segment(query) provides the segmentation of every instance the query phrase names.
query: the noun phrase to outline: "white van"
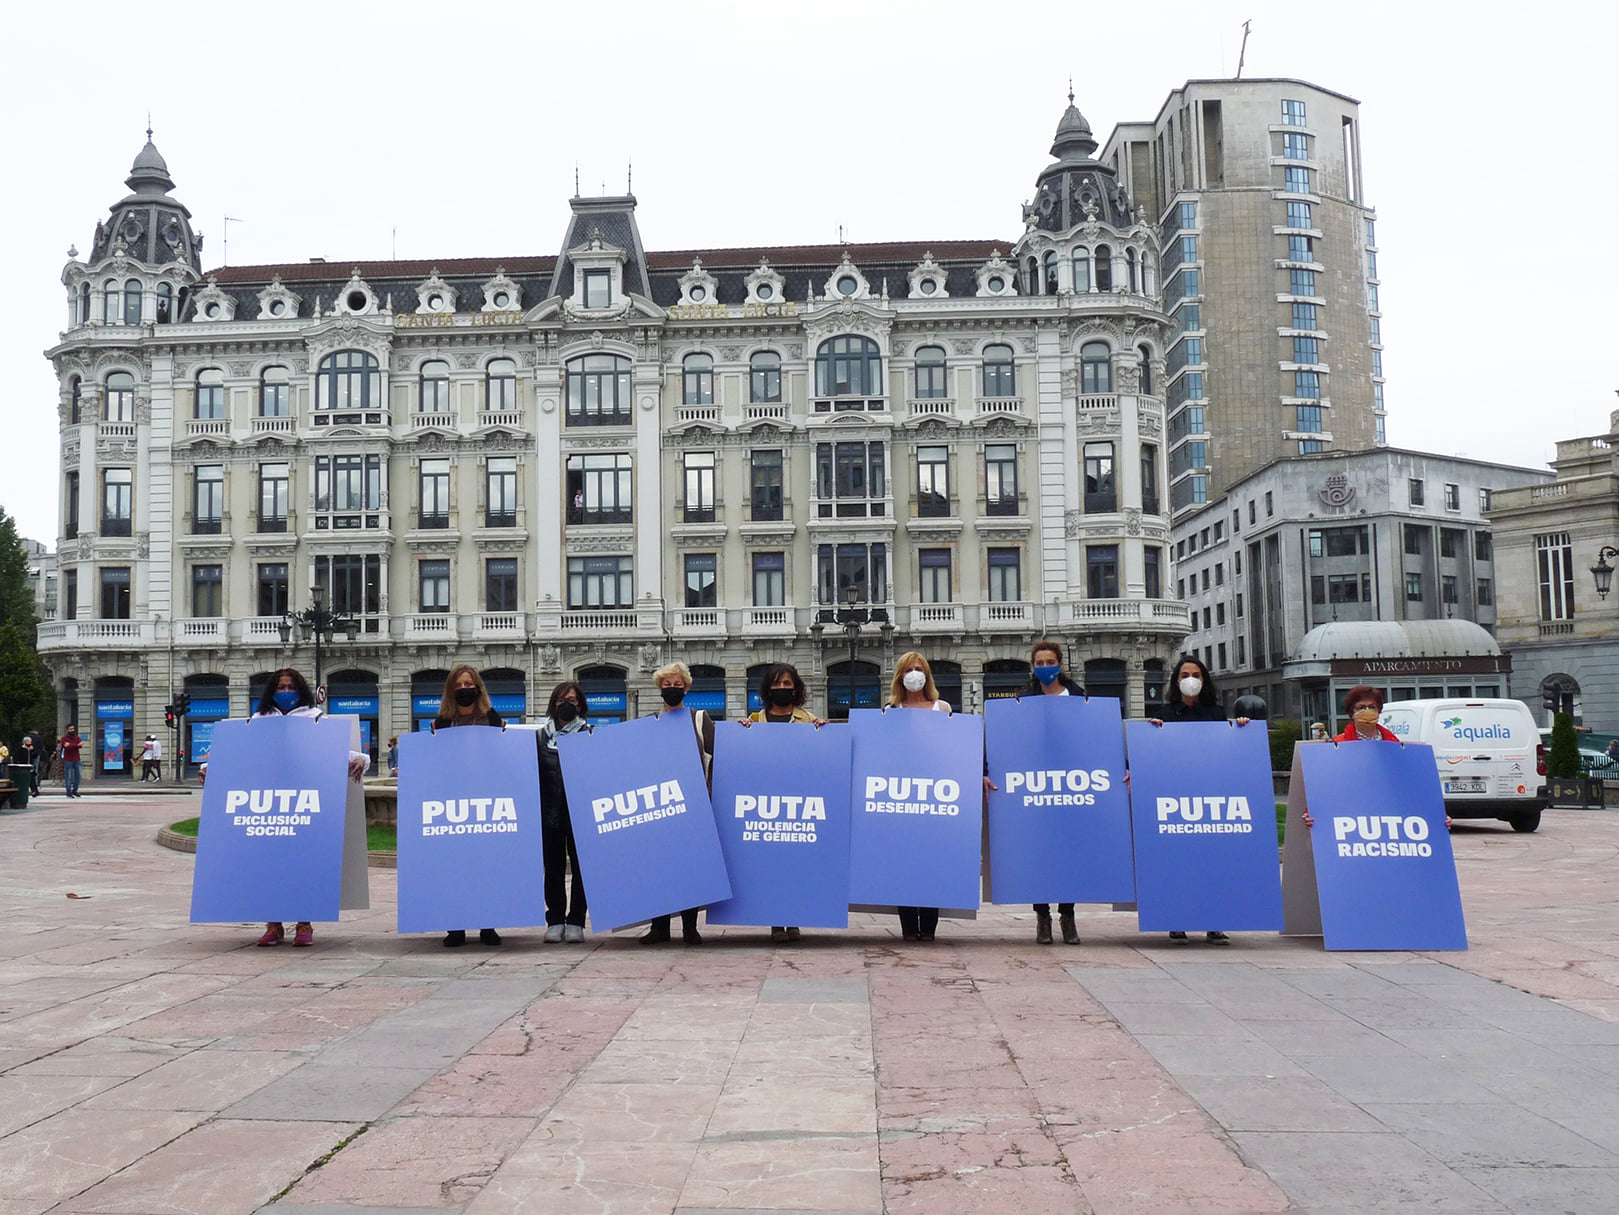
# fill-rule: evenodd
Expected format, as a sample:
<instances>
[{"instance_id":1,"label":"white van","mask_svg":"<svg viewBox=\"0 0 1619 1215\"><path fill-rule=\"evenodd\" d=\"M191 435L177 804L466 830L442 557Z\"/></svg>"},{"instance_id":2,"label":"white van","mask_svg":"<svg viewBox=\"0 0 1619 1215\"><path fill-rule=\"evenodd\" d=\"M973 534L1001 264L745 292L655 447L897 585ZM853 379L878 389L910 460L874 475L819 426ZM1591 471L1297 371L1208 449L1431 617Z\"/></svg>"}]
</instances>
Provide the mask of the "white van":
<instances>
[{"instance_id":1,"label":"white van","mask_svg":"<svg viewBox=\"0 0 1619 1215\"><path fill-rule=\"evenodd\" d=\"M1424 743L1433 747L1447 811L1453 818L1494 818L1507 822L1518 832L1532 832L1538 827L1542 810L1549 804L1541 756L1539 728L1528 706L1520 700L1449 698L1392 702L1386 705L1379 722L1404 742Z\"/></svg>"}]
</instances>

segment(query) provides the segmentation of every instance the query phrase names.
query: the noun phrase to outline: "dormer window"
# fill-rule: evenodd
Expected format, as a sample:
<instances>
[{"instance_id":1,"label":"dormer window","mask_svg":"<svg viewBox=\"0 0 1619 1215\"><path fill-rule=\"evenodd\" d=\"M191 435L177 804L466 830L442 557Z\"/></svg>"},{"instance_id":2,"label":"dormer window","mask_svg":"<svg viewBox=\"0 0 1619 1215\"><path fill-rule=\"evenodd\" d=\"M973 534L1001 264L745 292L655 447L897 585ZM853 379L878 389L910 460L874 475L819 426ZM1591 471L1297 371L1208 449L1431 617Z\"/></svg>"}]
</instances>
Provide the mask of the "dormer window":
<instances>
[{"instance_id":1,"label":"dormer window","mask_svg":"<svg viewBox=\"0 0 1619 1215\"><path fill-rule=\"evenodd\" d=\"M583 306L587 309L604 309L611 306L611 271L604 269L583 271Z\"/></svg>"}]
</instances>

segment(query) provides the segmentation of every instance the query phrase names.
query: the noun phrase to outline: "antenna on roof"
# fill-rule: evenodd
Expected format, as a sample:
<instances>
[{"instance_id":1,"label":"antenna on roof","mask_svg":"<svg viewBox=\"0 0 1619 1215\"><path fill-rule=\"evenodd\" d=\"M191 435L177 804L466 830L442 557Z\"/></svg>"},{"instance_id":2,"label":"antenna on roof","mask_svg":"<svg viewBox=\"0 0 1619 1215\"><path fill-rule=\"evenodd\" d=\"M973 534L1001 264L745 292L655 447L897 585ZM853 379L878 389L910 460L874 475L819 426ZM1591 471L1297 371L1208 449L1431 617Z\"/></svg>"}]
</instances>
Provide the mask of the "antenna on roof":
<instances>
[{"instance_id":1,"label":"antenna on roof","mask_svg":"<svg viewBox=\"0 0 1619 1215\"><path fill-rule=\"evenodd\" d=\"M1236 77L1240 80L1244 62L1246 45L1250 31L1251 21L1245 20L1243 24L1243 38L1239 55L1239 61L1236 72Z\"/></svg>"},{"instance_id":2,"label":"antenna on roof","mask_svg":"<svg viewBox=\"0 0 1619 1215\"><path fill-rule=\"evenodd\" d=\"M843 224L838 224L838 243L841 245L845 243L844 228Z\"/></svg>"},{"instance_id":3,"label":"antenna on roof","mask_svg":"<svg viewBox=\"0 0 1619 1215\"><path fill-rule=\"evenodd\" d=\"M396 225L391 229L392 237L392 243L391 260L397 260L397 227Z\"/></svg>"},{"instance_id":4,"label":"antenna on roof","mask_svg":"<svg viewBox=\"0 0 1619 1215\"><path fill-rule=\"evenodd\" d=\"M246 222L239 219L225 215L223 218L222 229L223 234L222 241L222 265L228 265L228 224L232 222Z\"/></svg>"},{"instance_id":5,"label":"antenna on roof","mask_svg":"<svg viewBox=\"0 0 1619 1215\"><path fill-rule=\"evenodd\" d=\"M579 197L580 193L579 172L579 166L576 159L575 168L575 197Z\"/></svg>"}]
</instances>

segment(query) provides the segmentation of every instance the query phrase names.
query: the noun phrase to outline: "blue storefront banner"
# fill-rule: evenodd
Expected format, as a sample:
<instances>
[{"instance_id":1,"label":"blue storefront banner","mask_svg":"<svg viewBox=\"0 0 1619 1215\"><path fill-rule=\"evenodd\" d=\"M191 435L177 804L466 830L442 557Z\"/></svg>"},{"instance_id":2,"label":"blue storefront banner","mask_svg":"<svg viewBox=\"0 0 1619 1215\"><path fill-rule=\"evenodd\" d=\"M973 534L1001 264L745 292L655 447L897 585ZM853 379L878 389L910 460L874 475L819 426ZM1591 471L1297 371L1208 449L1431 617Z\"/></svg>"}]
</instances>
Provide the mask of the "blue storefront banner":
<instances>
[{"instance_id":1,"label":"blue storefront banner","mask_svg":"<svg viewBox=\"0 0 1619 1215\"><path fill-rule=\"evenodd\" d=\"M1132 902L1135 898L1129 793L1124 781L1125 755L1119 702L1114 698L1039 695L1020 699L998 699L985 705L986 750L991 778L999 788L989 799L990 893L995 903Z\"/></svg>"},{"instance_id":2,"label":"blue storefront banner","mask_svg":"<svg viewBox=\"0 0 1619 1215\"><path fill-rule=\"evenodd\" d=\"M1130 723L1125 726L1130 767L1139 928L1143 931L1187 930L1276 931L1282 927L1283 917L1268 736L1262 723L1240 727L1226 722Z\"/></svg>"},{"instance_id":3,"label":"blue storefront banner","mask_svg":"<svg viewBox=\"0 0 1619 1215\"><path fill-rule=\"evenodd\" d=\"M686 707L703 710L716 719L723 717L726 709L726 699L724 691L701 691L693 690L686 693L683 703Z\"/></svg>"},{"instance_id":4,"label":"blue storefront banner","mask_svg":"<svg viewBox=\"0 0 1619 1215\"><path fill-rule=\"evenodd\" d=\"M1464 916L1433 747L1427 745L1356 742L1352 744L1299 746L1298 759L1303 788L1289 801L1302 803L1290 814L1288 836L1306 831L1313 857L1324 943L1328 950L1464 950L1468 948ZM1306 804L1315 825L1306 830L1299 820Z\"/></svg>"},{"instance_id":5,"label":"blue storefront banner","mask_svg":"<svg viewBox=\"0 0 1619 1215\"><path fill-rule=\"evenodd\" d=\"M102 725L103 736L102 763L103 770L122 770L125 765L125 723L120 720L103 720Z\"/></svg>"},{"instance_id":6,"label":"blue storefront banner","mask_svg":"<svg viewBox=\"0 0 1619 1215\"><path fill-rule=\"evenodd\" d=\"M471 726L401 736L397 818L398 878L398 930L403 933L472 928L544 925L543 862L535 740L532 732Z\"/></svg>"},{"instance_id":7,"label":"blue storefront banner","mask_svg":"<svg viewBox=\"0 0 1619 1215\"><path fill-rule=\"evenodd\" d=\"M977 908L979 900L983 791L983 719L976 716L910 709L854 710L849 714L852 740L850 902L859 905L935 906L959 909Z\"/></svg>"},{"instance_id":8,"label":"blue storefront banner","mask_svg":"<svg viewBox=\"0 0 1619 1215\"><path fill-rule=\"evenodd\" d=\"M526 712L526 696L520 692L516 694L490 695L492 709L507 722L520 723Z\"/></svg>"},{"instance_id":9,"label":"blue storefront banner","mask_svg":"<svg viewBox=\"0 0 1619 1215\"><path fill-rule=\"evenodd\" d=\"M293 716L219 722L214 726L208 780L203 791L190 918L193 923L249 921L337 920L340 900L351 728L349 722Z\"/></svg>"},{"instance_id":10,"label":"blue storefront banner","mask_svg":"<svg viewBox=\"0 0 1619 1215\"><path fill-rule=\"evenodd\" d=\"M412 699L412 712L415 717L424 717L430 720L437 717L443 700L439 694L431 695L414 695Z\"/></svg>"},{"instance_id":11,"label":"blue storefront banner","mask_svg":"<svg viewBox=\"0 0 1619 1215\"><path fill-rule=\"evenodd\" d=\"M588 715L593 725L599 726L623 721L627 713L627 693L622 691L616 692L587 692L586 697Z\"/></svg>"},{"instance_id":12,"label":"blue storefront banner","mask_svg":"<svg viewBox=\"0 0 1619 1215\"><path fill-rule=\"evenodd\" d=\"M191 740L191 748L187 758L191 764L200 764L209 762L215 721L193 721L190 726Z\"/></svg>"},{"instance_id":13,"label":"blue storefront banner","mask_svg":"<svg viewBox=\"0 0 1619 1215\"><path fill-rule=\"evenodd\" d=\"M691 714L676 711L626 723L617 731L560 735L558 744L581 869L589 895L592 923L616 928L731 897Z\"/></svg>"},{"instance_id":14,"label":"blue storefront banner","mask_svg":"<svg viewBox=\"0 0 1619 1215\"><path fill-rule=\"evenodd\" d=\"M848 927L851 732L843 726L755 725L716 723L713 771L714 817L732 889L732 898L708 906L710 923L843 928Z\"/></svg>"}]
</instances>

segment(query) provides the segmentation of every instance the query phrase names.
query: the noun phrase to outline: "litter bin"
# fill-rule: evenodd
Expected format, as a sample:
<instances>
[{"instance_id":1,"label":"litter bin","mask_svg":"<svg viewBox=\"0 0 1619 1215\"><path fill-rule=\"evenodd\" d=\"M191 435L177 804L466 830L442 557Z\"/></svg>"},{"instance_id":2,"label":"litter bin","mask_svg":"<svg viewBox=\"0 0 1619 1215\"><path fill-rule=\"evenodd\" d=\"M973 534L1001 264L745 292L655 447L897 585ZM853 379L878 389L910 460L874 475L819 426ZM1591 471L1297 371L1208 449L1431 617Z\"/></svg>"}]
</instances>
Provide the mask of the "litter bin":
<instances>
[{"instance_id":1,"label":"litter bin","mask_svg":"<svg viewBox=\"0 0 1619 1215\"><path fill-rule=\"evenodd\" d=\"M23 809L27 806L31 784L31 766L24 764L11 764L7 766L9 778L16 790L10 795L9 806L14 809Z\"/></svg>"}]
</instances>

